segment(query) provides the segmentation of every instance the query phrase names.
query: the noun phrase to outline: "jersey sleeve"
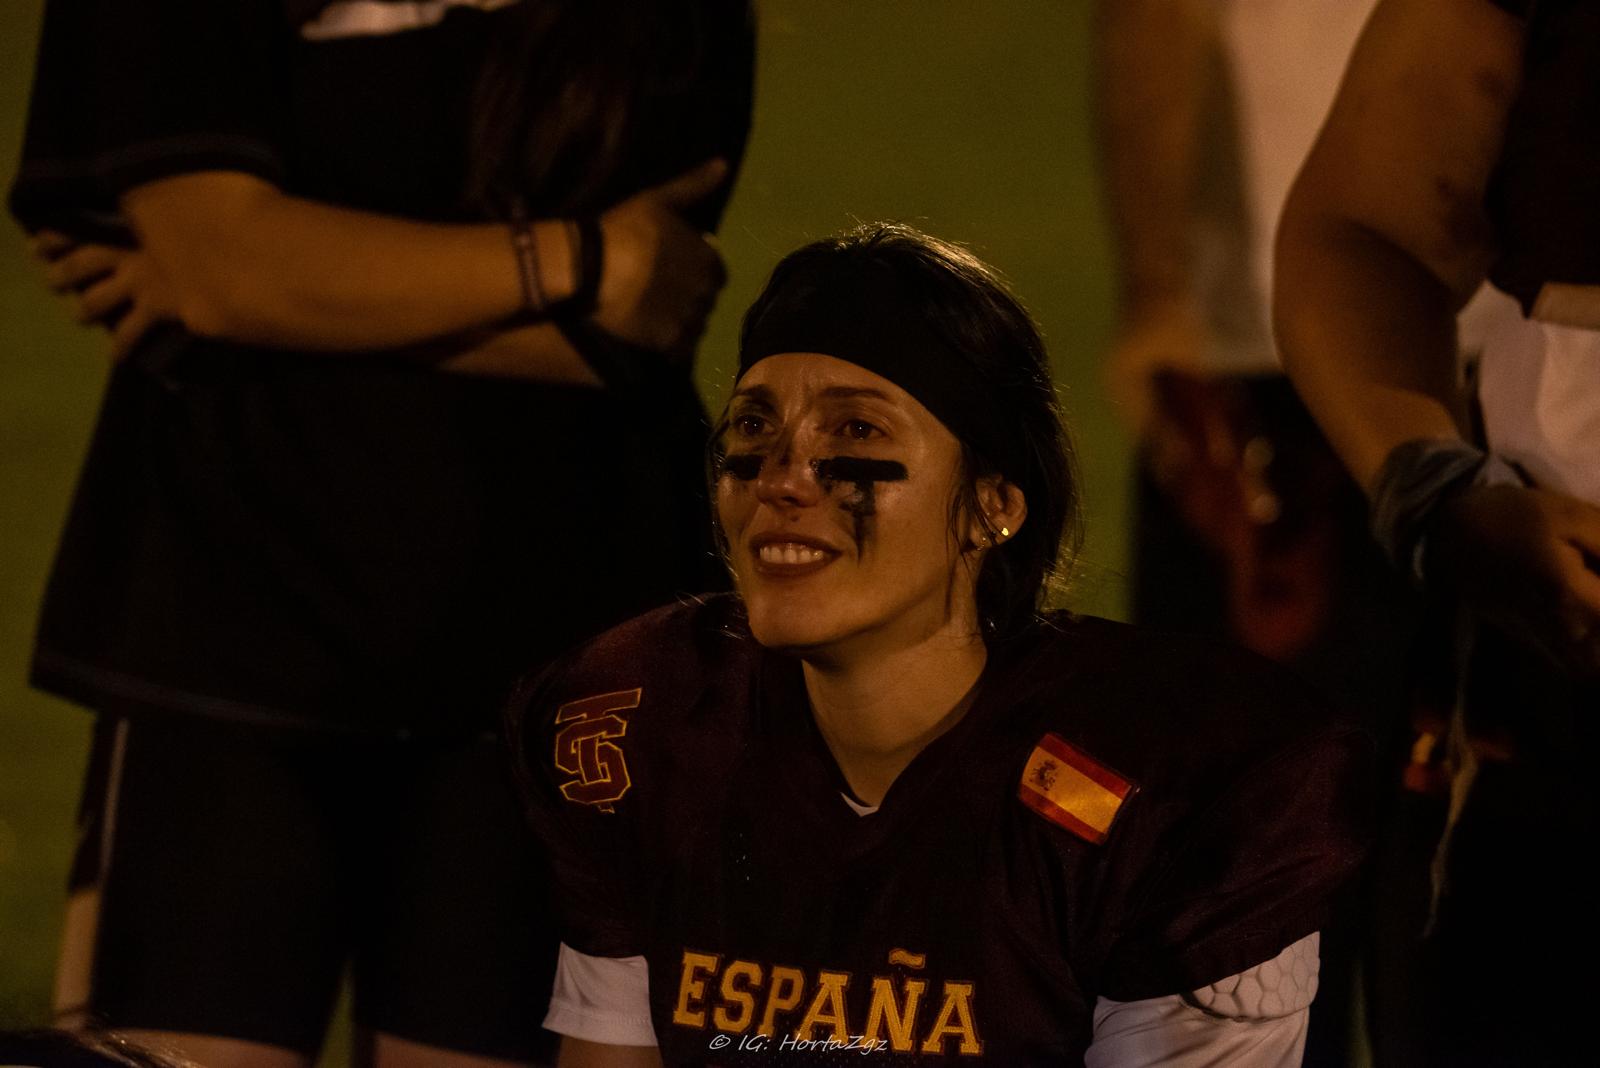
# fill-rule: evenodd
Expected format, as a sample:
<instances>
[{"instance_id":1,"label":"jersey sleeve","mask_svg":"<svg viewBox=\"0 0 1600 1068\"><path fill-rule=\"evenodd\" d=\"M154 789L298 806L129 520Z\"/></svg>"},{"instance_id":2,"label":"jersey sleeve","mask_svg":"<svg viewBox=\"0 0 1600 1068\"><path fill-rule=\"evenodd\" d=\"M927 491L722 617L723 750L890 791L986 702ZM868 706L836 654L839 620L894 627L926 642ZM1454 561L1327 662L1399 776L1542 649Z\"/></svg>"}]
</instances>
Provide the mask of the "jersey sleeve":
<instances>
[{"instance_id":1,"label":"jersey sleeve","mask_svg":"<svg viewBox=\"0 0 1600 1068\"><path fill-rule=\"evenodd\" d=\"M21 163L11 199L12 212L29 229L51 226L75 233L115 231L116 197L131 187L167 176L203 170L243 171L280 183L285 170L284 117L288 107L288 49L292 39L283 3L270 0L50 0L45 13Z\"/></svg>"},{"instance_id":2,"label":"jersey sleeve","mask_svg":"<svg viewBox=\"0 0 1600 1068\"><path fill-rule=\"evenodd\" d=\"M1128 1002L1099 999L1094 1007L1093 1042L1085 1056L1085 1068L1202 1068L1222 1064L1247 1064L1255 1068L1298 1068L1302 1063L1311 1003L1317 990L1319 971L1319 935L1312 934L1283 950L1276 958L1187 994Z\"/></svg>"},{"instance_id":3,"label":"jersey sleeve","mask_svg":"<svg viewBox=\"0 0 1600 1068\"><path fill-rule=\"evenodd\" d=\"M1308 1029L1309 1009L1302 1009L1288 1016L1262 1020L1232 1020L1210 1016L1198 1010L1176 994L1161 998L1129 1003L1100 1001L1095 1008L1095 1038L1084 1059L1085 1068L1213 1068L1217 1065L1248 1065L1252 1068L1301 1068Z\"/></svg>"},{"instance_id":4,"label":"jersey sleeve","mask_svg":"<svg viewBox=\"0 0 1600 1068\"><path fill-rule=\"evenodd\" d=\"M657 1045L650 1012L648 967L644 957L612 958L587 956L563 944L560 949L550 1006L544 1022L545 1028L562 1035L600 1044L649 1047Z\"/></svg>"},{"instance_id":5,"label":"jersey sleeve","mask_svg":"<svg viewBox=\"0 0 1600 1068\"><path fill-rule=\"evenodd\" d=\"M1266 962L1323 926L1335 897L1361 862L1370 824L1372 745L1362 732L1339 731L1321 735L1252 767L1215 801L1200 808L1174 838L1178 844L1131 901L1104 968L1098 993L1116 1001L1131 1001L1197 990Z\"/></svg>"},{"instance_id":6,"label":"jersey sleeve","mask_svg":"<svg viewBox=\"0 0 1600 1068\"><path fill-rule=\"evenodd\" d=\"M638 691L609 691L570 660L555 665L519 691L508 710L505 729L524 806L534 831L546 849L552 869L563 945L587 957L624 958L643 954L634 908L639 899L637 831L629 796L617 777L627 775L624 765L607 760L621 718ZM614 789L585 791L584 785L610 781Z\"/></svg>"},{"instance_id":7,"label":"jersey sleeve","mask_svg":"<svg viewBox=\"0 0 1600 1068\"><path fill-rule=\"evenodd\" d=\"M646 955L664 871L669 868L683 838L699 826L708 792L699 776L741 751L738 726L747 704L754 659L732 598L717 597L676 602L623 624L594 639L520 689L507 711L506 733L529 816L551 857L564 944L590 957L620 958Z\"/></svg>"}]
</instances>

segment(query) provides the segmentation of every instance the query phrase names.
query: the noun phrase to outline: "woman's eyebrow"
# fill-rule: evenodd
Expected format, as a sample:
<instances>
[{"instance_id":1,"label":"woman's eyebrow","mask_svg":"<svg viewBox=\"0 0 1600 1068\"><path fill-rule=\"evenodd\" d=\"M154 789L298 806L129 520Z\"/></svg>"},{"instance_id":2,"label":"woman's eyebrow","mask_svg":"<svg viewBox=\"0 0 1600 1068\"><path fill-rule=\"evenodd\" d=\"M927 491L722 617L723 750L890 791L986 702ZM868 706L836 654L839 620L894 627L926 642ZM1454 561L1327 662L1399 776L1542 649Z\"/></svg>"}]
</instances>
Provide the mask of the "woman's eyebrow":
<instances>
[{"instance_id":1,"label":"woman's eyebrow","mask_svg":"<svg viewBox=\"0 0 1600 1068\"><path fill-rule=\"evenodd\" d=\"M756 385L735 390L729 402L743 402L763 405L769 408L775 407L775 397L770 388L764 385Z\"/></svg>"},{"instance_id":2,"label":"woman's eyebrow","mask_svg":"<svg viewBox=\"0 0 1600 1068\"><path fill-rule=\"evenodd\" d=\"M823 398L836 399L870 398L893 402L888 395L880 390L870 387L858 387L834 386L823 389L820 394Z\"/></svg>"}]
</instances>

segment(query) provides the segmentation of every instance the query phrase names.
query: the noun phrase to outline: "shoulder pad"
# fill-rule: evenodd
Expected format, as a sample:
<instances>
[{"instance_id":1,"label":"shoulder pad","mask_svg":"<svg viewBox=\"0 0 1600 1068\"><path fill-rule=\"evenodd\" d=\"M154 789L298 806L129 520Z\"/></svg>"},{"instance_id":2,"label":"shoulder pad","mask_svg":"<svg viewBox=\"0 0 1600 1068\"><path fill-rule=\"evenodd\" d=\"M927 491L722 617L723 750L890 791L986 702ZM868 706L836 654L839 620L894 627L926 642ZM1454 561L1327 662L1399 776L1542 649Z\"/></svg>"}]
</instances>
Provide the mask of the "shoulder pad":
<instances>
[{"instance_id":1,"label":"shoulder pad","mask_svg":"<svg viewBox=\"0 0 1600 1068\"><path fill-rule=\"evenodd\" d=\"M643 689L643 704L650 705L653 697L679 696L700 691L714 675L736 669L740 660L752 658L755 646L747 631L737 600L722 596L672 604L620 624L567 654L519 692L518 704L536 703L543 708L546 721L555 707L603 694ZM526 709L529 715L537 715L535 708Z\"/></svg>"},{"instance_id":2,"label":"shoulder pad","mask_svg":"<svg viewBox=\"0 0 1600 1068\"><path fill-rule=\"evenodd\" d=\"M1094 764L1111 769L1118 780L1135 782L1152 796L1201 798L1270 757L1338 727L1326 709L1284 668L1231 646L1191 636L1155 632L1090 617L1059 617L1015 663L1009 681L1031 733L1021 744L1034 744L1043 733L1053 733Z\"/></svg>"},{"instance_id":3,"label":"shoulder pad","mask_svg":"<svg viewBox=\"0 0 1600 1068\"><path fill-rule=\"evenodd\" d=\"M624 623L579 648L521 687L506 712L506 735L520 774L527 775L539 767L564 800L608 811L630 791L638 777L637 751L642 736L652 751L669 750L689 711L707 703L701 700L709 689L739 688L756 662L757 647L746 631L735 599L723 597L671 605ZM714 701L711 708L737 707L735 702Z\"/></svg>"},{"instance_id":4,"label":"shoulder pad","mask_svg":"<svg viewBox=\"0 0 1600 1068\"><path fill-rule=\"evenodd\" d=\"M1274 958L1188 994L1184 999L1209 1014L1234 1019L1272 1019L1293 1014L1309 1006L1317 992L1320 966L1319 933L1314 932L1287 947Z\"/></svg>"}]
</instances>

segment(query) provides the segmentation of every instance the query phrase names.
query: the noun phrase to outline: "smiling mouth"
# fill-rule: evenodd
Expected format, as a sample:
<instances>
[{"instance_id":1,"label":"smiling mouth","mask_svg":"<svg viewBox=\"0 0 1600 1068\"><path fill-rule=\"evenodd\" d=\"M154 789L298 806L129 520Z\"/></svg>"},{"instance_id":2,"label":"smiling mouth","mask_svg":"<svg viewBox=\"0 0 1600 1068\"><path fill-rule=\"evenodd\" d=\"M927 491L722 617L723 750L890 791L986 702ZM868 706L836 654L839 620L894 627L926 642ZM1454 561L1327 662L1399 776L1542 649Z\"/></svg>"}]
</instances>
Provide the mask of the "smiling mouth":
<instances>
[{"instance_id":1,"label":"smiling mouth","mask_svg":"<svg viewBox=\"0 0 1600 1068\"><path fill-rule=\"evenodd\" d=\"M798 576L816 571L830 563L838 554L809 544L787 541L776 541L762 544L755 550L757 569L764 574L773 575Z\"/></svg>"},{"instance_id":2,"label":"smiling mouth","mask_svg":"<svg viewBox=\"0 0 1600 1068\"><path fill-rule=\"evenodd\" d=\"M792 565L819 561L828 555L825 551L798 543L771 543L762 546L759 551L759 558L763 563Z\"/></svg>"}]
</instances>

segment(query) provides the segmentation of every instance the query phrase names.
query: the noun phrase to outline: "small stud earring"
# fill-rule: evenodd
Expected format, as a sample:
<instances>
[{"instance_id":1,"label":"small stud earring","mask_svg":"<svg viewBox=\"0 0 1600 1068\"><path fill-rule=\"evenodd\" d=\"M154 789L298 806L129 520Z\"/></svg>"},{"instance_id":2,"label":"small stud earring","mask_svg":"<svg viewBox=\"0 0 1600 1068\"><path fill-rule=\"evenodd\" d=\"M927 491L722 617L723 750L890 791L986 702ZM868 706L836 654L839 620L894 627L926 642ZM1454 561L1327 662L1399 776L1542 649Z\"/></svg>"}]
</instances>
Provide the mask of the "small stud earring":
<instances>
[{"instance_id":1,"label":"small stud earring","mask_svg":"<svg viewBox=\"0 0 1600 1068\"><path fill-rule=\"evenodd\" d=\"M1002 526L999 531L999 535L1001 539L1009 538L1011 533L1008 528L1009 527Z\"/></svg>"}]
</instances>

